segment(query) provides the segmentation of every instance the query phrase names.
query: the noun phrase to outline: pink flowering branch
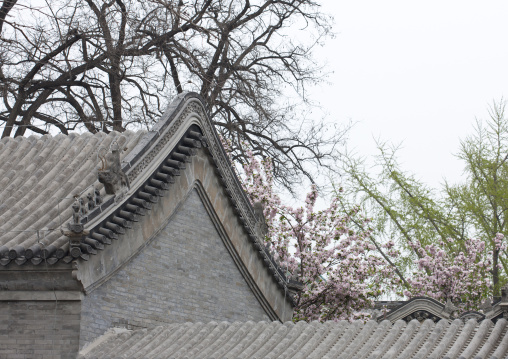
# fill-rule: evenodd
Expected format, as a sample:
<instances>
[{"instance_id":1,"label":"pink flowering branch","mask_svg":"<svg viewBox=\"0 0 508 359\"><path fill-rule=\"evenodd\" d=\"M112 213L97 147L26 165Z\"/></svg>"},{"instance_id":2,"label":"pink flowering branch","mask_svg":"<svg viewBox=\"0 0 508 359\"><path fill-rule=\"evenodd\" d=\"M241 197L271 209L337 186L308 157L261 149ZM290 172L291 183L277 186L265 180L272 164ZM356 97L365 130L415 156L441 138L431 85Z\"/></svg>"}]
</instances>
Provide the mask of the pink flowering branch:
<instances>
[{"instance_id":1,"label":"pink flowering branch","mask_svg":"<svg viewBox=\"0 0 508 359\"><path fill-rule=\"evenodd\" d=\"M315 209L318 192L316 187L312 186L303 206L293 208L282 204L279 196L274 192L271 162L268 158L260 161L249 152L249 162L244 165L241 180L252 202L261 202L264 206L264 213L268 227L268 233L265 239L273 250L273 254L284 270L304 285L304 290L297 295L294 320L349 320L368 317L362 311L372 307L375 298L397 281L393 273L393 269L377 252L375 247L369 240L371 233L369 229L360 231L353 229L353 221L369 222L359 213L359 207L353 208L347 214L342 213L338 197L334 198L327 209L319 211ZM396 250L392 248L386 252L397 256Z\"/></svg>"},{"instance_id":2,"label":"pink flowering branch","mask_svg":"<svg viewBox=\"0 0 508 359\"><path fill-rule=\"evenodd\" d=\"M492 293L492 284L489 279L492 266L491 258L493 252L486 252L485 242L477 239L470 239L456 243L450 238L446 244L442 242L423 247L418 243L411 243L412 248L420 254L420 258L414 262L418 269L408 281L411 287L403 292L407 297L428 296L442 302L450 300L458 307L465 310L474 310L479 308L480 304L489 298ZM507 248L503 241L504 236L499 233L494 237L495 250L503 251ZM444 246L456 244L457 251L447 251Z\"/></svg>"},{"instance_id":3,"label":"pink flowering branch","mask_svg":"<svg viewBox=\"0 0 508 359\"><path fill-rule=\"evenodd\" d=\"M272 164L269 159L259 160L249 151L248 160L239 177L252 203L262 202L268 230L265 240L282 268L295 279L303 283L305 289L297 295L294 320L349 320L365 318L369 315L361 312L372 307L374 298L403 285L403 294L409 297L429 296L442 302L450 300L464 310L475 309L492 294L492 287L488 278L492 265L490 258L493 254L486 252L484 242L473 239L455 242L451 239L423 247L418 241L410 241L411 248L417 256L414 273L407 281L397 271L391 260L401 255L392 241L376 246L372 238L368 220L362 216L358 207L352 208L346 214L340 205L340 197L334 197L327 208L319 211L315 209L318 191L313 185L302 206L292 207L283 204L273 187ZM504 251L503 235L499 234L493 239L495 250Z\"/></svg>"}]
</instances>

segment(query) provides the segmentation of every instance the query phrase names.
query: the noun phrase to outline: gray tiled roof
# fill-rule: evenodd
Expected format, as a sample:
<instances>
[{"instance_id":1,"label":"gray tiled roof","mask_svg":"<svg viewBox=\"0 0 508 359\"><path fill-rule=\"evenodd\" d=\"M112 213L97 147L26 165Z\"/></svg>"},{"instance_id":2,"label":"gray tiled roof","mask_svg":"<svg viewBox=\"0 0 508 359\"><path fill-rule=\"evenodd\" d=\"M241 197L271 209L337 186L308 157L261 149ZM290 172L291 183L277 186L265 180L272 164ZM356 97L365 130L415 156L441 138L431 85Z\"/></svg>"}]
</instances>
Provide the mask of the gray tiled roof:
<instances>
[{"instance_id":1,"label":"gray tiled roof","mask_svg":"<svg viewBox=\"0 0 508 359\"><path fill-rule=\"evenodd\" d=\"M226 323L193 323L175 324L148 329L129 330L123 329L112 329L82 350L79 358L270 358L467 358L505 358L508 353L508 328L506 319L501 319L494 323L486 319L479 324L473 319L464 323L460 320L456 320L451 323L444 321L435 322L428 320L421 323L416 320L407 323L401 320L392 324L387 320L380 323L373 321L365 323L360 322L292 323L266 322Z\"/></svg>"},{"instance_id":2,"label":"gray tiled roof","mask_svg":"<svg viewBox=\"0 0 508 359\"><path fill-rule=\"evenodd\" d=\"M41 251L45 251L46 258L58 259L63 257L68 252L68 239L60 232L60 226L66 224L71 216L71 206L74 200L72 196L86 190L91 192L93 183L102 186L97 181L97 152L100 146L107 148L115 141L126 150L122 153L122 157L126 156L135 146L145 132L135 132L127 131L123 133L113 132L106 134L101 132L93 135L89 133L51 136L50 135L12 138L6 137L0 141L0 264L5 265L12 261L22 264L28 260L37 265L41 260Z\"/></svg>"}]
</instances>

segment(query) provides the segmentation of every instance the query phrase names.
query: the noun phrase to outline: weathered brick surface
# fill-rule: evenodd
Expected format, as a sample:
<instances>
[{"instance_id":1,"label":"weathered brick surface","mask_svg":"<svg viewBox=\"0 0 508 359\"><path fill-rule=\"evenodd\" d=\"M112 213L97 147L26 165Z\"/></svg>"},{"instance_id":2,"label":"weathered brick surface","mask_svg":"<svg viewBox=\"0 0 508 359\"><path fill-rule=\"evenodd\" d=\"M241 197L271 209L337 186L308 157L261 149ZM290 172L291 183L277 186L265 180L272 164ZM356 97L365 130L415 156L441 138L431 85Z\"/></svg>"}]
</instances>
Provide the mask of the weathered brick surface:
<instances>
[{"instance_id":1,"label":"weathered brick surface","mask_svg":"<svg viewBox=\"0 0 508 359\"><path fill-rule=\"evenodd\" d=\"M150 327L167 323L188 322L270 320L249 288L224 245L197 192L193 190L171 219L165 228L135 257L104 284L85 297L82 307L81 346L97 337L113 326L122 326L131 328Z\"/></svg>"},{"instance_id":2,"label":"weathered brick surface","mask_svg":"<svg viewBox=\"0 0 508 359\"><path fill-rule=\"evenodd\" d=\"M18 358L22 359L43 358L60 359L76 357L78 351L80 327L80 315L81 303L77 301L27 301L9 302L0 302L0 358Z\"/></svg>"}]
</instances>

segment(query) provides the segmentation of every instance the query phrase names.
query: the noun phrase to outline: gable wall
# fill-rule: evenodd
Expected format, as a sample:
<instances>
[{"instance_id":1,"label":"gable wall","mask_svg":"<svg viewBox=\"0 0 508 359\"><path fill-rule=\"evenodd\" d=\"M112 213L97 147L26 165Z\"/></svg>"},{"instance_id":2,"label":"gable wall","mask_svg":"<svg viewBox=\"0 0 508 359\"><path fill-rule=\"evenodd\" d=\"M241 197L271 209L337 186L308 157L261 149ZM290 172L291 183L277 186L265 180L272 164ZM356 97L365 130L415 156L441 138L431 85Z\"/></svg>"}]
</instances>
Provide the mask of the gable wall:
<instances>
[{"instance_id":1,"label":"gable wall","mask_svg":"<svg viewBox=\"0 0 508 359\"><path fill-rule=\"evenodd\" d=\"M244 321L250 320L259 321L269 319L237 268L218 233L203 204L196 189L193 189L171 218L166 226L144 249L109 280L85 297L82 304L81 346L97 337L113 326L119 326L132 328L149 327L175 322Z\"/></svg>"}]
</instances>

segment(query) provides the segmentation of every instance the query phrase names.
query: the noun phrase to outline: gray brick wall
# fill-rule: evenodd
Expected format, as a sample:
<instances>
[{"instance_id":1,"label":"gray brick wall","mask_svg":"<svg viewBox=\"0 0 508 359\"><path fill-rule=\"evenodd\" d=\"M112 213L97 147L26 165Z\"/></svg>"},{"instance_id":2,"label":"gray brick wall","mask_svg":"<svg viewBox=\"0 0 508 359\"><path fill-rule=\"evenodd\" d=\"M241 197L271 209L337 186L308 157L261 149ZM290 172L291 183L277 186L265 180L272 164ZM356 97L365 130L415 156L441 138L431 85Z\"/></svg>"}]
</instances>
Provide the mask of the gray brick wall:
<instances>
[{"instance_id":1,"label":"gray brick wall","mask_svg":"<svg viewBox=\"0 0 508 359\"><path fill-rule=\"evenodd\" d=\"M269 319L246 283L225 247L196 191L193 190L162 232L144 249L108 281L84 298L82 306L81 346L97 337L113 326L121 326L130 328L147 327L177 322L242 321L252 320L259 321Z\"/></svg>"},{"instance_id":2,"label":"gray brick wall","mask_svg":"<svg viewBox=\"0 0 508 359\"><path fill-rule=\"evenodd\" d=\"M0 302L0 358L17 359L25 359L48 358L56 359L75 358L78 351L80 327L80 315L81 303L77 301L27 301L9 302Z\"/></svg>"}]
</instances>

